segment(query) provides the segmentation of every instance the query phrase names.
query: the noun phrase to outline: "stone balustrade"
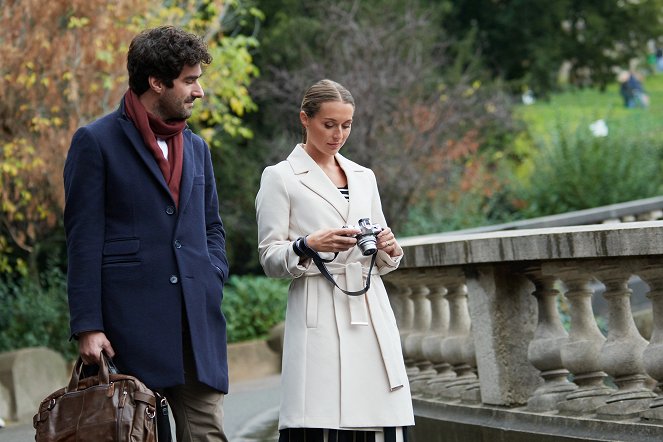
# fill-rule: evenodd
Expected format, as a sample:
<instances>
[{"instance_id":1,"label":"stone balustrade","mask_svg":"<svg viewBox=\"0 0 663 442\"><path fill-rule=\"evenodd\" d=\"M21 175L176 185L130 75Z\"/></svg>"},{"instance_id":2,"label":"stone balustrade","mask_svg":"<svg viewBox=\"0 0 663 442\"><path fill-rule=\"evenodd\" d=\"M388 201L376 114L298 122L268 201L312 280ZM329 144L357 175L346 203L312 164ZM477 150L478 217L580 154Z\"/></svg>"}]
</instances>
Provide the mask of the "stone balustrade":
<instances>
[{"instance_id":1,"label":"stone balustrade","mask_svg":"<svg viewBox=\"0 0 663 442\"><path fill-rule=\"evenodd\" d=\"M384 277L398 323L417 416L413 439L418 442L453 440L559 441L564 440L663 440L663 221L625 223L406 238L400 242L406 253L399 270ZM632 291L628 282L635 276L646 283L654 325L648 341L636 327L630 301ZM597 297L603 297L608 315L599 322L592 308Z\"/></svg>"}]
</instances>

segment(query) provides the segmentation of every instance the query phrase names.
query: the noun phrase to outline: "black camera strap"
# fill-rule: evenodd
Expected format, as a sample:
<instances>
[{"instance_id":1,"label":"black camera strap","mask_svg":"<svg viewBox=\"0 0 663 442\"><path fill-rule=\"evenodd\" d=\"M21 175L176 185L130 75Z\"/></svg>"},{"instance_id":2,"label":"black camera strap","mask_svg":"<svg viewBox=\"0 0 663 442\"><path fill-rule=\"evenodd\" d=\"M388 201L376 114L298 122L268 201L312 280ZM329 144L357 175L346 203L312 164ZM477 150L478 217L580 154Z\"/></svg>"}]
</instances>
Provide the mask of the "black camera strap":
<instances>
[{"instance_id":1,"label":"black camera strap","mask_svg":"<svg viewBox=\"0 0 663 442\"><path fill-rule=\"evenodd\" d=\"M359 296L367 292L370 288L371 274L373 268L376 260L377 252L373 254L371 260L364 289L357 291L347 291L338 286L336 282L325 266L325 264L333 261L337 256L339 252L334 252L334 257L330 259L324 259L314 250L309 247L306 241L306 237L300 237L293 243L293 249L298 256L306 256L312 259L322 275L336 287L344 293L350 296Z\"/></svg>"}]
</instances>

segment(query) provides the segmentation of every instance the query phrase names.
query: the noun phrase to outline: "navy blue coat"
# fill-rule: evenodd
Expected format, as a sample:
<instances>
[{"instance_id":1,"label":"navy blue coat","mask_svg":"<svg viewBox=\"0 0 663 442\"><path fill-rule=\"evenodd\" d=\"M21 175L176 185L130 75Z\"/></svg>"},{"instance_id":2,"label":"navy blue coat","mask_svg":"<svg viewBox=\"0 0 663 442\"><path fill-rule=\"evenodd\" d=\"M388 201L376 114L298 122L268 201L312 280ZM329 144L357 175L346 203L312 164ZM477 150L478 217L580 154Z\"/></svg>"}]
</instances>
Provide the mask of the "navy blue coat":
<instances>
[{"instance_id":1,"label":"navy blue coat","mask_svg":"<svg viewBox=\"0 0 663 442\"><path fill-rule=\"evenodd\" d=\"M68 263L68 293L72 336L85 331L104 330L116 353L114 361L121 371L136 376L152 388L162 388L184 383L182 336L183 332L183 314L187 315L197 372L200 381L222 392L228 392L228 377L226 343L226 322L221 310L224 284L228 277L228 265L225 249L225 234L218 208L218 200L209 148L200 137L185 128L182 178L177 209L155 158L120 105L118 110L78 130L73 137L64 168L65 203L64 220L67 237Z\"/></svg>"}]
</instances>

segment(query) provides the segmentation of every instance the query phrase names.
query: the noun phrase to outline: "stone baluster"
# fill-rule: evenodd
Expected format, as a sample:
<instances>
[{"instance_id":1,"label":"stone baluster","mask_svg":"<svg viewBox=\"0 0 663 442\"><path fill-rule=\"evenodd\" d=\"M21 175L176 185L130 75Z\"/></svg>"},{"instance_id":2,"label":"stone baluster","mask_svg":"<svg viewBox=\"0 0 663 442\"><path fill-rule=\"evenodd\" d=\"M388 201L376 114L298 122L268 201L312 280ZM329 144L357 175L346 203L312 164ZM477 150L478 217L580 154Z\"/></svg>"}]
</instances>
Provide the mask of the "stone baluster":
<instances>
[{"instance_id":1,"label":"stone baluster","mask_svg":"<svg viewBox=\"0 0 663 442\"><path fill-rule=\"evenodd\" d=\"M649 285L650 290L647 295L652 302L653 324L651 337L648 345L643 352L643 364L647 373L658 382L655 392L659 395L650 403L649 409L640 414L643 420L656 422L663 425L663 272L661 262L654 259L636 273Z\"/></svg>"},{"instance_id":2,"label":"stone baluster","mask_svg":"<svg viewBox=\"0 0 663 442\"><path fill-rule=\"evenodd\" d=\"M569 373L563 366L561 356L562 345L567 342L568 336L562 325L557 308L557 298L560 292L554 288L556 277L542 275L540 266L533 266L525 269L524 273L534 285L535 289L532 294L536 298L538 305L538 322L533 338L528 347L528 361L539 370L544 383L536 389L527 402L527 410L535 412L545 412L557 409L557 403L565 399L568 394L578 387L568 379Z\"/></svg>"},{"instance_id":3,"label":"stone baluster","mask_svg":"<svg viewBox=\"0 0 663 442\"><path fill-rule=\"evenodd\" d=\"M608 336L601 350L599 359L602 369L612 377L618 389L611 394L604 405L600 406L596 411L599 418L613 419L625 419L639 416L642 411L646 410L656 394L651 391L652 380L645 372L642 357L643 352L648 343L640 334L635 325L630 304L630 298L632 293L627 284L632 272L627 267L617 264L601 265L594 273L606 286L606 290L603 295L608 304Z\"/></svg>"},{"instance_id":4,"label":"stone baluster","mask_svg":"<svg viewBox=\"0 0 663 442\"><path fill-rule=\"evenodd\" d=\"M389 291L390 302L394 311L395 316L400 335L402 349L404 357L404 361L409 374L411 371L416 370L413 361L406 352L405 343L409 334L413 332L414 318L414 304L411 297L412 289L410 285L412 279L408 277L413 273L407 270L401 270L388 275L388 279L386 279L386 284L390 287L394 286L394 290Z\"/></svg>"},{"instance_id":5,"label":"stone baluster","mask_svg":"<svg viewBox=\"0 0 663 442\"><path fill-rule=\"evenodd\" d=\"M412 391L422 396L430 396L429 388L428 384L432 379L437 378L440 372L446 370L447 373L453 373L450 368L450 365L441 360L441 356L439 351L439 347L442 340L446 335L448 331L449 314L448 303L444 297L446 290L441 280L440 271L426 271L421 279L428 289L428 300L430 308L430 326L420 343L421 347L421 351L426 364L420 363L418 365L420 371L416 378L412 380L411 387Z\"/></svg>"},{"instance_id":6,"label":"stone baluster","mask_svg":"<svg viewBox=\"0 0 663 442\"><path fill-rule=\"evenodd\" d=\"M460 399L462 391L477 381L475 358L470 358L465 348L471 344L471 321L469 313L467 298L467 290L463 280L459 280L457 285L447 287L448 291L445 297L449 303L450 315L449 332L447 337L443 339L440 350L442 358L450 364L456 376L449 382L437 384L431 388L432 394L441 396L447 399Z\"/></svg>"},{"instance_id":7,"label":"stone baluster","mask_svg":"<svg viewBox=\"0 0 663 442\"><path fill-rule=\"evenodd\" d=\"M463 290L462 274L459 269L455 271L445 271L437 275L430 283L431 294L429 296L431 303L432 313L431 334L425 338L423 344L424 352L433 365L436 372L427 382L423 395L427 397L433 397L451 380L455 378L456 374L449 363L444 357L442 351L442 342L449 335L450 319L449 303L446 296L450 291Z\"/></svg>"},{"instance_id":8,"label":"stone baluster","mask_svg":"<svg viewBox=\"0 0 663 442\"><path fill-rule=\"evenodd\" d=\"M561 414L570 414L575 415L592 413L600 406L604 405L609 395L613 390L605 385L604 381L607 375L601 369L599 357L605 338L601 333L595 321L591 301L593 293L590 283L593 278L590 274L574 267L580 263L573 263L555 273L564 283L567 289L565 296L570 303L571 326L567 342L561 346L561 355L563 364L574 376L574 381L578 386L577 390L568 394L565 400L558 404L558 409Z\"/></svg>"},{"instance_id":9,"label":"stone baluster","mask_svg":"<svg viewBox=\"0 0 663 442\"><path fill-rule=\"evenodd\" d=\"M411 367L408 367L408 375L413 393L417 393L416 386L420 386L419 380L425 381L430 373L427 370L432 369L432 363L427 360L423 352L422 344L423 340L429 332L431 323L431 306L428 298L429 290L424 281L422 272L417 272L416 279L412 280L414 285L411 296L414 306L414 322L412 330L408 335L404 343L404 351L408 358L413 361Z\"/></svg>"}]
</instances>

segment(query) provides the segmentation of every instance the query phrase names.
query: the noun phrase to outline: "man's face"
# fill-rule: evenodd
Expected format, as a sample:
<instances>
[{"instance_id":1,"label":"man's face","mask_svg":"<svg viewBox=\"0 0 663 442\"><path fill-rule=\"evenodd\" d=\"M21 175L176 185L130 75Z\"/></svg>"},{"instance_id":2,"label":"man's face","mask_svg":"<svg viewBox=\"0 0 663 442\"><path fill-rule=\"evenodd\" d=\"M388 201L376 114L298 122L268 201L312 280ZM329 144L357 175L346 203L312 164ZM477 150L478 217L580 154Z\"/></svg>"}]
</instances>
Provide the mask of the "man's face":
<instances>
[{"instance_id":1,"label":"man's face","mask_svg":"<svg viewBox=\"0 0 663 442\"><path fill-rule=\"evenodd\" d=\"M192 113L193 103L196 98L201 98L205 95L199 81L198 81L202 74L202 69L200 64L193 66L185 66L182 70L178 78L173 81L173 87L169 88L165 87L159 98L157 105L158 115L164 120L179 120L188 119Z\"/></svg>"}]
</instances>

